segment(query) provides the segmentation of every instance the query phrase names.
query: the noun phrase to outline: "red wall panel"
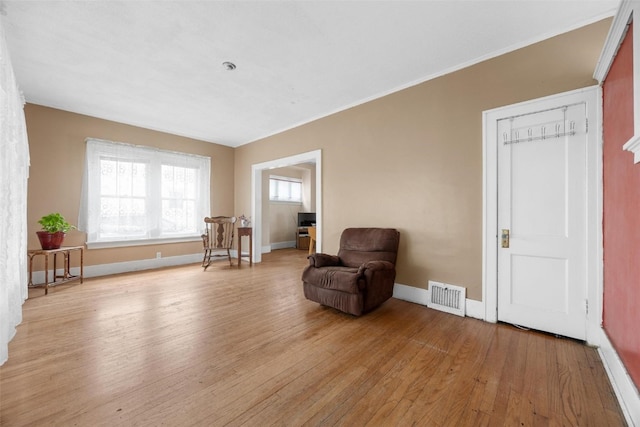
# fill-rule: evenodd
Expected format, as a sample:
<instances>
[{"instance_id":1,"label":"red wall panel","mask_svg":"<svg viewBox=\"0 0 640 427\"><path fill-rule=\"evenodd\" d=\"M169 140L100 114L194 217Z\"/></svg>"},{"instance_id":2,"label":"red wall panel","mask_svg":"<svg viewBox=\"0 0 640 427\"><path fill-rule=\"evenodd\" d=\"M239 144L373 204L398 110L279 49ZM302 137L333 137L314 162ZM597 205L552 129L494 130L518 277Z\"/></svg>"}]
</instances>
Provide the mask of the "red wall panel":
<instances>
[{"instance_id":1,"label":"red wall panel","mask_svg":"<svg viewBox=\"0 0 640 427\"><path fill-rule=\"evenodd\" d=\"M604 289L604 329L626 367L636 386L640 389L640 163L633 164L633 154L621 148L633 135L633 53L632 36L633 28L630 28L616 56L603 85L603 127L604 137L603 160L603 189Z\"/></svg>"}]
</instances>

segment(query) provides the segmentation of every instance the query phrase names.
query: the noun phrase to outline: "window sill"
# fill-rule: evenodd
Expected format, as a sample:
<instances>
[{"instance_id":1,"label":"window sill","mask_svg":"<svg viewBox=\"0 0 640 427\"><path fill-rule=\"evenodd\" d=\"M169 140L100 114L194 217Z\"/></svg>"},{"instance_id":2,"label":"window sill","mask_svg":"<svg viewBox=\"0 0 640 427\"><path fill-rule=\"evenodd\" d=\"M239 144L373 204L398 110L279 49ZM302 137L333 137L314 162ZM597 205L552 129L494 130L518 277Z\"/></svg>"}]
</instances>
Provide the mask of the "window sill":
<instances>
[{"instance_id":1,"label":"window sill","mask_svg":"<svg viewBox=\"0 0 640 427\"><path fill-rule=\"evenodd\" d=\"M294 201L275 200L270 200L270 203L276 204L291 205L302 205L302 202Z\"/></svg>"},{"instance_id":2,"label":"window sill","mask_svg":"<svg viewBox=\"0 0 640 427\"><path fill-rule=\"evenodd\" d=\"M198 242L202 241L201 237L192 236L188 237L165 238L151 239L130 240L122 241L113 241L87 242L86 245L87 249L94 249L113 248L122 247L143 246L163 244L183 243Z\"/></svg>"}]
</instances>

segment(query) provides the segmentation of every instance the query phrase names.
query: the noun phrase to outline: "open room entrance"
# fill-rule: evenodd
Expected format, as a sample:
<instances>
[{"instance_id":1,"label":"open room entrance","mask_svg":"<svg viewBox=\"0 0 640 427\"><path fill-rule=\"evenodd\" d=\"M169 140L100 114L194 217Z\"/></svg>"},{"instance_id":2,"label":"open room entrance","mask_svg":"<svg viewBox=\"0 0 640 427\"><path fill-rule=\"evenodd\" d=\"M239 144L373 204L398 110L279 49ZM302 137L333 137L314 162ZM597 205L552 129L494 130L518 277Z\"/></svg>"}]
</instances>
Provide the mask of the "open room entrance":
<instances>
[{"instance_id":1,"label":"open room entrance","mask_svg":"<svg viewBox=\"0 0 640 427\"><path fill-rule=\"evenodd\" d=\"M320 252L322 245L322 216L321 165L321 149L309 152L252 165L251 197L252 203L251 209L254 229L253 249L253 262L260 262L262 253L271 250L271 243L267 233L269 217L265 213L265 203L269 203L269 189L265 182L265 176L268 185L268 171L295 166L302 167L301 165L313 165L310 169L315 172L311 178L314 188L310 193L314 200L317 232L316 250Z\"/></svg>"}]
</instances>

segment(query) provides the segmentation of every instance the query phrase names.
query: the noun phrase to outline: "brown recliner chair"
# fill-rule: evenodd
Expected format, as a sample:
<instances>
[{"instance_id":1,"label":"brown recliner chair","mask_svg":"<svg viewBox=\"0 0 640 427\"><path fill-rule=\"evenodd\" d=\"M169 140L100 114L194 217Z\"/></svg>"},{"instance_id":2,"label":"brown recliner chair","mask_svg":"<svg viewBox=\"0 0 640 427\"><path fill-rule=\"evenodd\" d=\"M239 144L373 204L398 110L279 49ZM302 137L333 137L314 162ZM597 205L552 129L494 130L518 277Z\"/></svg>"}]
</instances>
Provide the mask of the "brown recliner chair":
<instances>
[{"instance_id":1,"label":"brown recliner chair","mask_svg":"<svg viewBox=\"0 0 640 427\"><path fill-rule=\"evenodd\" d=\"M308 299L353 315L358 316L377 307L392 296L396 272L395 267L399 242L399 233L396 229L382 228L350 228L343 231L340 241L340 248L337 256L318 253L308 256L310 264L304 269L302 276L304 295Z\"/></svg>"}]
</instances>

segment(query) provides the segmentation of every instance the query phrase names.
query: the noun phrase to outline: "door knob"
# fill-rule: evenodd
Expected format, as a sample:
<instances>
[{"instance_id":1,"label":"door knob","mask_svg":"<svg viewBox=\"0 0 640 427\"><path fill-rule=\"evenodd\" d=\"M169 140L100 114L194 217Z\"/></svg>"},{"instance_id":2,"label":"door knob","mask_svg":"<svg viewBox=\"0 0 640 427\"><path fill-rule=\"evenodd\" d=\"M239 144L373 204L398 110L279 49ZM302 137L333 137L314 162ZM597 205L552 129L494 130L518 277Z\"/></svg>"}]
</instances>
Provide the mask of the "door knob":
<instances>
[{"instance_id":1,"label":"door knob","mask_svg":"<svg viewBox=\"0 0 640 427\"><path fill-rule=\"evenodd\" d=\"M508 229L502 229L501 240L501 247L504 248L509 248L510 230Z\"/></svg>"}]
</instances>

